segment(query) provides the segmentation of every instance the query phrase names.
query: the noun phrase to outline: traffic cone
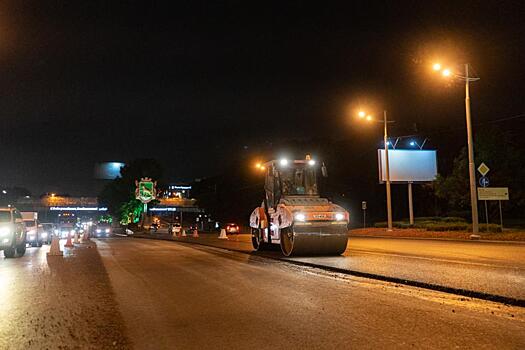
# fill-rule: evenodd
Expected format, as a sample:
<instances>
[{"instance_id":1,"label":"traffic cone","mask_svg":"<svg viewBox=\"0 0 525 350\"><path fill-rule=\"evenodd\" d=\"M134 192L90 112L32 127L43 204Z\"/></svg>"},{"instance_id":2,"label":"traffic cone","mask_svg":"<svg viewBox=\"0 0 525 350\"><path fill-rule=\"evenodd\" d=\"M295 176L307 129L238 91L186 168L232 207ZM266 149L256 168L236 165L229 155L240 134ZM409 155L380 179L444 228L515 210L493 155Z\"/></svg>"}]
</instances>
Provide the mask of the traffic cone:
<instances>
[{"instance_id":1,"label":"traffic cone","mask_svg":"<svg viewBox=\"0 0 525 350\"><path fill-rule=\"evenodd\" d=\"M181 236L182 237L187 237L186 232L184 229L181 229L181 233L182 231Z\"/></svg>"},{"instance_id":2,"label":"traffic cone","mask_svg":"<svg viewBox=\"0 0 525 350\"><path fill-rule=\"evenodd\" d=\"M77 232L75 232L74 238L74 242L72 243L77 244L81 243L79 241L79 236Z\"/></svg>"},{"instance_id":3,"label":"traffic cone","mask_svg":"<svg viewBox=\"0 0 525 350\"><path fill-rule=\"evenodd\" d=\"M63 256L63 252L60 249L59 237L53 236L51 243L50 249L47 253L48 256Z\"/></svg>"},{"instance_id":4,"label":"traffic cone","mask_svg":"<svg viewBox=\"0 0 525 350\"><path fill-rule=\"evenodd\" d=\"M199 237L198 232L197 228L196 230L195 228L193 231L192 237L197 237L195 238Z\"/></svg>"},{"instance_id":5,"label":"traffic cone","mask_svg":"<svg viewBox=\"0 0 525 350\"><path fill-rule=\"evenodd\" d=\"M68 237L65 245L63 246L69 248L73 248L74 246L71 240L71 235L72 234L68 233Z\"/></svg>"},{"instance_id":6,"label":"traffic cone","mask_svg":"<svg viewBox=\"0 0 525 350\"><path fill-rule=\"evenodd\" d=\"M221 239L228 239L228 237L226 233L226 231L223 227L223 229L221 229L220 234L218 238Z\"/></svg>"}]
</instances>

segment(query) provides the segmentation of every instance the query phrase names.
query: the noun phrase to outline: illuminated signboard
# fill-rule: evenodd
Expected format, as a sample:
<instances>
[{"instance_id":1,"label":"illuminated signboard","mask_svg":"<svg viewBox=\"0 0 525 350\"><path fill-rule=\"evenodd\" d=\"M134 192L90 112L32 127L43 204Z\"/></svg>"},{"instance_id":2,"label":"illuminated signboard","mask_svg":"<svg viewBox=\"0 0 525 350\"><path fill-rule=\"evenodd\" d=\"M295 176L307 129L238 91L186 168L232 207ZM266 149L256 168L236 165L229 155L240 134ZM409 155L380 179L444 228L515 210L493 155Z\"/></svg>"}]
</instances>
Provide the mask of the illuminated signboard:
<instances>
[{"instance_id":1,"label":"illuminated signboard","mask_svg":"<svg viewBox=\"0 0 525 350\"><path fill-rule=\"evenodd\" d=\"M420 183L431 182L435 180L437 175L437 156L435 150L400 150L388 149L390 180L393 183ZM385 151L383 149L378 150L379 180L381 184L386 180Z\"/></svg>"},{"instance_id":2,"label":"illuminated signboard","mask_svg":"<svg viewBox=\"0 0 525 350\"><path fill-rule=\"evenodd\" d=\"M49 210L54 211L106 211L109 209L105 207L50 207Z\"/></svg>"},{"instance_id":3,"label":"illuminated signboard","mask_svg":"<svg viewBox=\"0 0 525 350\"><path fill-rule=\"evenodd\" d=\"M159 207L153 207L155 208L150 208L149 211L158 212L173 212L177 211L177 208L171 207L167 207L163 208Z\"/></svg>"}]
</instances>

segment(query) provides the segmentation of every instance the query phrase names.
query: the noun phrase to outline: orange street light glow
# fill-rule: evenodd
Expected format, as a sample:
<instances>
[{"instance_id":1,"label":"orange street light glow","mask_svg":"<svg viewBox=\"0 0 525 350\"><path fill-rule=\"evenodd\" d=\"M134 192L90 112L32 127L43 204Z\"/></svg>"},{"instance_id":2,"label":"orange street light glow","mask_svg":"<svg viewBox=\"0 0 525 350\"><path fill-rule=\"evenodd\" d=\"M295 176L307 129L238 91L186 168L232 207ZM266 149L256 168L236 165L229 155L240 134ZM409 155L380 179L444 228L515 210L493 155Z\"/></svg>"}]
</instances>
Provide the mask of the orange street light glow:
<instances>
[{"instance_id":1,"label":"orange street light glow","mask_svg":"<svg viewBox=\"0 0 525 350\"><path fill-rule=\"evenodd\" d=\"M370 115L369 114L366 118L367 121L372 121L373 117Z\"/></svg>"},{"instance_id":2,"label":"orange street light glow","mask_svg":"<svg viewBox=\"0 0 525 350\"><path fill-rule=\"evenodd\" d=\"M441 68L441 64L437 63L436 62L433 66L433 70L437 71L441 70L442 66Z\"/></svg>"},{"instance_id":3,"label":"orange street light glow","mask_svg":"<svg viewBox=\"0 0 525 350\"><path fill-rule=\"evenodd\" d=\"M364 111L359 111L358 115L360 118L364 118L366 114Z\"/></svg>"},{"instance_id":4,"label":"orange street light glow","mask_svg":"<svg viewBox=\"0 0 525 350\"><path fill-rule=\"evenodd\" d=\"M442 73L443 75L443 76L447 77L451 75L451 71L448 69L444 69Z\"/></svg>"}]
</instances>

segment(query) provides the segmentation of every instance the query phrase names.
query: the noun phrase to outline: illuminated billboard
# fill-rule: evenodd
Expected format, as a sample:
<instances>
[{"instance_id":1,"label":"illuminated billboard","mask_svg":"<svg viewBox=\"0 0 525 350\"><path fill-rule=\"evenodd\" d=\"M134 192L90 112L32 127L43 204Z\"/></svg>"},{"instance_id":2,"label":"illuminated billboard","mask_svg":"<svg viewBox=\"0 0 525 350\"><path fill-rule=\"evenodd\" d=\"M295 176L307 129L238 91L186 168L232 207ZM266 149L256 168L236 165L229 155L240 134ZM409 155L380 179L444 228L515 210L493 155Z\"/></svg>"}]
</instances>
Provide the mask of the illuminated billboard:
<instances>
[{"instance_id":1,"label":"illuminated billboard","mask_svg":"<svg viewBox=\"0 0 525 350\"><path fill-rule=\"evenodd\" d=\"M110 180L114 179L120 175L120 169L126 165L121 162L103 162L101 163L96 163L94 170L94 177L97 179Z\"/></svg>"},{"instance_id":2,"label":"illuminated billboard","mask_svg":"<svg viewBox=\"0 0 525 350\"><path fill-rule=\"evenodd\" d=\"M393 183L420 183L431 182L435 180L437 175L437 154L435 150L400 150L388 149L389 160L390 180ZM379 179L382 184L386 179L385 154L385 149L379 149L378 152Z\"/></svg>"}]
</instances>

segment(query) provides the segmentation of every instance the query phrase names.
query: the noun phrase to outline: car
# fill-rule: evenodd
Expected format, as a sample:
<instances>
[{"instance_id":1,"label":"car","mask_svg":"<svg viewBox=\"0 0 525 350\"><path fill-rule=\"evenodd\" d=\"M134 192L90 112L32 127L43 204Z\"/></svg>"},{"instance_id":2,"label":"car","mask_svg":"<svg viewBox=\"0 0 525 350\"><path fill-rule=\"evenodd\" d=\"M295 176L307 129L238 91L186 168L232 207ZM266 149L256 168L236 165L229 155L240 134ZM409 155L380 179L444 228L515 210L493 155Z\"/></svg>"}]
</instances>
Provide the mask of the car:
<instances>
[{"instance_id":1,"label":"car","mask_svg":"<svg viewBox=\"0 0 525 350\"><path fill-rule=\"evenodd\" d=\"M238 225L234 223L230 223L226 225L225 229L227 234L236 234L240 233L240 230L239 225Z\"/></svg>"},{"instance_id":2,"label":"car","mask_svg":"<svg viewBox=\"0 0 525 350\"><path fill-rule=\"evenodd\" d=\"M51 223L42 223L38 225L38 229L43 240L45 244L50 244L53 236L54 236L55 225Z\"/></svg>"},{"instance_id":3,"label":"car","mask_svg":"<svg viewBox=\"0 0 525 350\"><path fill-rule=\"evenodd\" d=\"M182 229L182 227L180 223L174 223L169 226L169 230L168 233L173 234L177 234L177 235L181 233Z\"/></svg>"},{"instance_id":4,"label":"car","mask_svg":"<svg viewBox=\"0 0 525 350\"><path fill-rule=\"evenodd\" d=\"M64 239L68 238L69 234L72 238L76 232L72 224L65 223L67 224L60 224L54 232L60 239Z\"/></svg>"},{"instance_id":5,"label":"car","mask_svg":"<svg viewBox=\"0 0 525 350\"><path fill-rule=\"evenodd\" d=\"M17 209L9 207L7 208L0 208L0 250L3 250L5 258L12 258L18 255L19 257L24 255L26 250L26 231L21 214Z\"/></svg>"},{"instance_id":6,"label":"car","mask_svg":"<svg viewBox=\"0 0 525 350\"><path fill-rule=\"evenodd\" d=\"M110 236L112 232L110 224L98 223L94 229L94 236L98 238L107 237L109 237Z\"/></svg>"}]
</instances>

